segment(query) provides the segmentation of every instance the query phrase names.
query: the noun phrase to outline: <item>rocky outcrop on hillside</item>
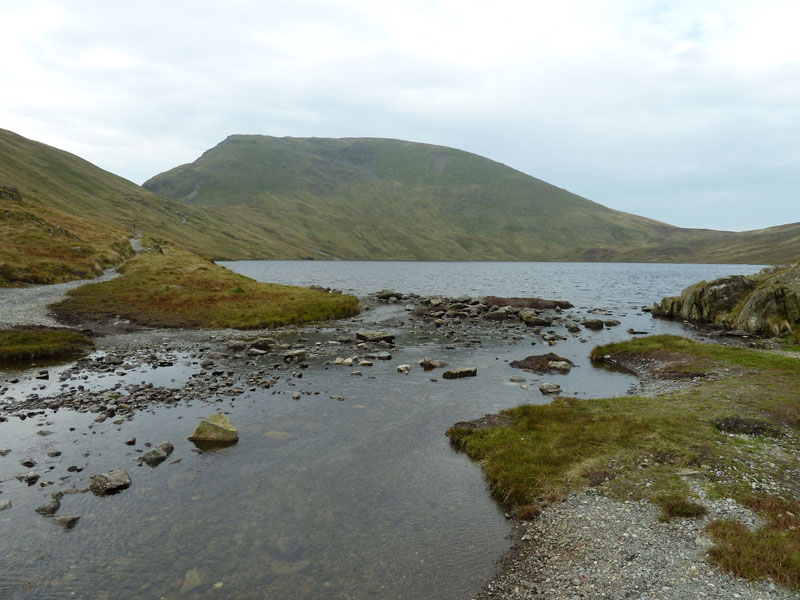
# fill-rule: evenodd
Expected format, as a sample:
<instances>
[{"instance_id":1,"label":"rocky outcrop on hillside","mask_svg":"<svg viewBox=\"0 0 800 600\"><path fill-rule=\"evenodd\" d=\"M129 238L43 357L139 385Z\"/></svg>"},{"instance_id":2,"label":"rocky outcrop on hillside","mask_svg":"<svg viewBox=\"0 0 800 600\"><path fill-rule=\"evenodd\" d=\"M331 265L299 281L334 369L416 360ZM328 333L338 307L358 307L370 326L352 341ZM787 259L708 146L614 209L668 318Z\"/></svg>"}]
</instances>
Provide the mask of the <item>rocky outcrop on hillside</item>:
<instances>
[{"instance_id":1,"label":"rocky outcrop on hillside","mask_svg":"<svg viewBox=\"0 0 800 600\"><path fill-rule=\"evenodd\" d=\"M800 326L800 262L792 267L771 267L751 276L731 276L708 282L703 281L686 288L679 297L668 297L653 305L653 316L680 319L700 324L727 329L742 330L755 335L782 335L796 332Z\"/></svg>"}]
</instances>

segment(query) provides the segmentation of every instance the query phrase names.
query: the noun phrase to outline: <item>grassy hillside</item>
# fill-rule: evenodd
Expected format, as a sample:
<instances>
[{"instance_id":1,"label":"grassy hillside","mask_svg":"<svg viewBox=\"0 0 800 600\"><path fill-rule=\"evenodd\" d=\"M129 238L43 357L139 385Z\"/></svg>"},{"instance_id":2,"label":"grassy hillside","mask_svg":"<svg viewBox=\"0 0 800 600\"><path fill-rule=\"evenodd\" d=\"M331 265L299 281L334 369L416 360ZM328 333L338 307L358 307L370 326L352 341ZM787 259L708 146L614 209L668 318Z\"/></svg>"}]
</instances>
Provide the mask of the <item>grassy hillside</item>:
<instances>
[{"instance_id":1,"label":"grassy hillside","mask_svg":"<svg viewBox=\"0 0 800 600\"><path fill-rule=\"evenodd\" d=\"M231 136L191 164L181 166L148 180L143 186L156 193L200 207L213 207L245 219L291 251L270 255L276 259L302 256L358 259L678 261L685 262L778 262L795 260L800 253L800 224L744 234L680 228L607 208L491 160L451 148L387 139L309 139L237 135Z\"/></svg>"},{"instance_id":2,"label":"grassy hillside","mask_svg":"<svg viewBox=\"0 0 800 600\"><path fill-rule=\"evenodd\" d=\"M251 228L247 222L214 210L200 209L158 196L129 181L105 171L74 155L0 129L0 275L0 285L18 285L22 283L52 283L96 275L105 267L116 264L133 252L127 239L134 235L156 233L200 254L222 258L257 258L281 251L280 244L262 242L263 231Z\"/></svg>"}]
</instances>

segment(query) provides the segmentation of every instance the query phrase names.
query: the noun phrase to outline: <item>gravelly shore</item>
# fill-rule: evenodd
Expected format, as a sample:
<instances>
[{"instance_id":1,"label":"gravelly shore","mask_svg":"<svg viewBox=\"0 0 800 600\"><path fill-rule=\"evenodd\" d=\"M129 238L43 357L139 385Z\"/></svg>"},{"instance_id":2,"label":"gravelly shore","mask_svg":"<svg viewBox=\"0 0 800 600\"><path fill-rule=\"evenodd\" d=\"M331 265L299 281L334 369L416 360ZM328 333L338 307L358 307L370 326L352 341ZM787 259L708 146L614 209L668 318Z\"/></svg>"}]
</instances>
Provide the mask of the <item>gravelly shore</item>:
<instances>
[{"instance_id":1,"label":"gravelly shore","mask_svg":"<svg viewBox=\"0 0 800 600\"><path fill-rule=\"evenodd\" d=\"M625 502L607 498L591 489L572 495L562 502L545 509L535 521L517 524L518 541L503 563L497 575L476 598L482 600L502 598L515 600L546 599L550 600L603 599L678 600L702 598L711 599L797 599L800 594L780 588L769 582L754 583L725 574L709 564L705 557L712 541L703 532L710 519L734 518L752 527L758 525L758 516L730 500L702 500L710 512L704 519L674 519L667 523L658 522L659 509L647 501Z\"/></svg>"},{"instance_id":2,"label":"gravelly shore","mask_svg":"<svg viewBox=\"0 0 800 600\"><path fill-rule=\"evenodd\" d=\"M48 305L59 302L65 298L68 291L88 283L96 283L112 279L118 275L115 270L109 269L101 276L93 279L73 281L61 284L47 285L37 285L24 288L0 288L0 326L42 326L57 327L61 325L53 318L48 309Z\"/></svg>"}]
</instances>

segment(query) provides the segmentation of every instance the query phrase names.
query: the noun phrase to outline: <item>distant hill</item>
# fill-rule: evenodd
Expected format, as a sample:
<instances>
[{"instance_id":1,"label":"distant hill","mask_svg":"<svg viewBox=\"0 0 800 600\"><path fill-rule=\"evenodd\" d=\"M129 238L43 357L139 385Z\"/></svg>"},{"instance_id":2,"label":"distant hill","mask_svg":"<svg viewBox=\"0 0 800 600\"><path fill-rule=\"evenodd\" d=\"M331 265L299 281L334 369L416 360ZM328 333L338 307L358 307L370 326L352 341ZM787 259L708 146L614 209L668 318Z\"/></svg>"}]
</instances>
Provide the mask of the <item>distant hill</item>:
<instances>
[{"instance_id":1,"label":"distant hill","mask_svg":"<svg viewBox=\"0 0 800 600\"><path fill-rule=\"evenodd\" d=\"M767 263L797 261L800 257L800 223L745 234L681 228L623 212L616 211L481 156L446 147L387 139L358 138L336 139L232 135L193 162L158 175L142 185L150 191L196 206L215 209L248 222L283 247L268 256L278 258L312 257L349 259L587 261L741 262Z\"/></svg>"}]
</instances>

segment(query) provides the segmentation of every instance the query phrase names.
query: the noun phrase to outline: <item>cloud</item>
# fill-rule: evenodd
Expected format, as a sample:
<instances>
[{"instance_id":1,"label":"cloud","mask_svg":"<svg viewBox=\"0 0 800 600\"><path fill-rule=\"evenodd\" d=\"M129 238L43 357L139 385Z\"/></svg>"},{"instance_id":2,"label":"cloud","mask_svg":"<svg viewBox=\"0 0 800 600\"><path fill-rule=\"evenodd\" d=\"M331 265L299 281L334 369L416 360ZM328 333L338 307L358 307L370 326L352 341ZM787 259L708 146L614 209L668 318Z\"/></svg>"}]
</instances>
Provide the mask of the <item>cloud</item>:
<instances>
[{"instance_id":1,"label":"cloud","mask_svg":"<svg viewBox=\"0 0 800 600\"><path fill-rule=\"evenodd\" d=\"M80 6L33 1L4 12L4 54L0 74L9 93L0 98L0 124L19 133L73 151L107 169L139 182L161 171L193 159L231 133L307 136L381 136L444 144L482 154L612 207L685 226L745 229L799 220L793 195L800 158L797 148L800 96L800 50L792 30L800 11L792 2L698 1L538 2L416 1L379 3L354 1L255 2L82 2Z\"/></svg>"}]
</instances>

